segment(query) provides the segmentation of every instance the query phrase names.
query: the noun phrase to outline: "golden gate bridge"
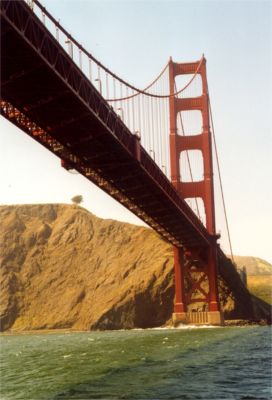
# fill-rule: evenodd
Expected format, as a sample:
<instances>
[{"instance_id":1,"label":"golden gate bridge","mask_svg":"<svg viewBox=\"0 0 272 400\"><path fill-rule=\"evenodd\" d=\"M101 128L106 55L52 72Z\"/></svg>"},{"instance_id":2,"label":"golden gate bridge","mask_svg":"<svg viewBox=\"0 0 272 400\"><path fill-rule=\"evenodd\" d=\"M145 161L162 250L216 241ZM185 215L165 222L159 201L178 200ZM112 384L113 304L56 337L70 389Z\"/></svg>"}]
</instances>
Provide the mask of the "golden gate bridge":
<instances>
[{"instance_id":1,"label":"golden gate bridge","mask_svg":"<svg viewBox=\"0 0 272 400\"><path fill-rule=\"evenodd\" d=\"M171 59L153 81L142 90L121 79L96 59L92 54L82 47L38 1L18 1L2 0L1 7L1 114L10 121L61 159L62 166L68 170L75 169L135 214L173 245L175 270L175 300L173 317L174 323L185 322L221 324L222 320L218 294L218 271L227 258L217 243L220 236L216 233L212 150L215 149L220 185L222 189L207 80L205 56L196 62L176 63ZM226 219L227 230L231 253L231 243ZM222 194L224 212L224 198Z\"/></svg>"}]
</instances>

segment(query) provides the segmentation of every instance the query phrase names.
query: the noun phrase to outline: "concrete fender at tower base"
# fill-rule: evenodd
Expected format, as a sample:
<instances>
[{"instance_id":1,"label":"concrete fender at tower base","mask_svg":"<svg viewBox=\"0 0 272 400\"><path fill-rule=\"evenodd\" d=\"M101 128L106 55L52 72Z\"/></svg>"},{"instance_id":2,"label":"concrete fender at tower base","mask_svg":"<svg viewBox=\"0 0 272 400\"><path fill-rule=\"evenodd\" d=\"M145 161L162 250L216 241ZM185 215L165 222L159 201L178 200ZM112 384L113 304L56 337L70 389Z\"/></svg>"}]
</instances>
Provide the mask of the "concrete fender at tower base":
<instances>
[{"instance_id":1,"label":"concrete fender at tower base","mask_svg":"<svg viewBox=\"0 0 272 400\"><path fill-rule=\"evenodd\" d=\"M181 324L192 325L215 325L220 326L224 325L224 320L223 313L222 313L218 311L211 311L207 312L201 312L173 313L172 318L172 322L174 327L176 327Z\"/></svg>"}]
</instances>

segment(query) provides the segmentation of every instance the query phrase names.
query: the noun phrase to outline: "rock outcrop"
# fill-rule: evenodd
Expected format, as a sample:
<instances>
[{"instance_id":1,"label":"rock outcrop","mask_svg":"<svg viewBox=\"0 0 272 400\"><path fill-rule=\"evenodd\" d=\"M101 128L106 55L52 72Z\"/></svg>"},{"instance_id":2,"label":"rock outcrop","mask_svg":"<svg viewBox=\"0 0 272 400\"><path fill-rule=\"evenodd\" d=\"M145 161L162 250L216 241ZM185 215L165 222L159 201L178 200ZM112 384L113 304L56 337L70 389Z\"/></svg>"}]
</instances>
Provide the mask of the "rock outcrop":
<instances>
[{"instance_id":1,"label":"rock outcrop","mask_svg":"<svg viewBox=\"0 0 272 400\"><path fill-rule=\"evenodd\" d=\"M73 205L25 205L21 206L0 206L1 227L0 231L1 255L1 303L0 308L1 330L19 330L69 328L81 330L98 329L143 328L163 325L171 316L173 306L174 290L172 247L164 241L152 230L111 220L102 220L80 207ZM270 309L266 304L251 296L242 283L234 268L230 264L220 266L221 274L220 283L221 301L227 317L234 318L263 319L269 317Z\"/></svg>"}]
</instances>

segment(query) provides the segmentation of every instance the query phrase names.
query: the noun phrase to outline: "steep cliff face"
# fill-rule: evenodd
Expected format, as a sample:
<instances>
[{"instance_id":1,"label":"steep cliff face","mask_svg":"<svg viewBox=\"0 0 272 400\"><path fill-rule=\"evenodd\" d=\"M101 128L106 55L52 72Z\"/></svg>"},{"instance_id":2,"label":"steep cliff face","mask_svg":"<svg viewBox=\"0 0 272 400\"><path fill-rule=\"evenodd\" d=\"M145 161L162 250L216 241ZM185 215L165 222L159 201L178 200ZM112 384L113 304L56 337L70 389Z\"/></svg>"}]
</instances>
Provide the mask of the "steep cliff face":
<instances>
[{"instance_id":1,"label":"steep cliff face","mask_svg":"<svg viewBox=\"0 0 272 400\"><path fill-rule=\"evenodd\" d=\"M161 239L152 230L115 221L99 219L82 208L70 205L27 205L23 206L0 206L1 228L0 232L1 254L1 303L0 308L1 330L11 329L49 329L55 328L94 329L112 329L159 326L165 323L171 316L173 305L174 292L172 247ZM270 313L266 305L252 298L242 284L235 271L228 266L221 266L221 301L228 316L235 318L264 318Z\"/></svg>"}]
</instances>

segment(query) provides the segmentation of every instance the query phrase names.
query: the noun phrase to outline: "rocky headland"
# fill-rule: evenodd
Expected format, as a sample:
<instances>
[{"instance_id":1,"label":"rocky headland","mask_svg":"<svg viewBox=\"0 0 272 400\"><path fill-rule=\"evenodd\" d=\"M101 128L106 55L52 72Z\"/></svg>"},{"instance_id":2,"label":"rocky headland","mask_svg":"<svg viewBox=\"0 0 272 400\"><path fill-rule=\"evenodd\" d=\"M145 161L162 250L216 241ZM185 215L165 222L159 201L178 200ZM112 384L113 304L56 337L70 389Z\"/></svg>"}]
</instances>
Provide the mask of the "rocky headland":
<instances>
[{"instance_id":1,"label":"rocky headland","mask_svg":"<svg viewBox=\"0 0 272 400\"><path fill-rule=\"evenodd\" d=\"M50 204L44 205L0 206L1 226L0 230L1 260L0 279L1 291L0 318L2 331L16 331L46 329L73 329L78 330L101 329L119 329L142 328L161 326L170 320L173 308L174 288L172 247L150 229L110 220L99 219L83 208L75 205ZM270 319L271 308L267 303L251 295L243 284L237 272L230 261L220 262L220 300L226 318L232 320L266 321Z\"/></svg>"}]
</instances>

